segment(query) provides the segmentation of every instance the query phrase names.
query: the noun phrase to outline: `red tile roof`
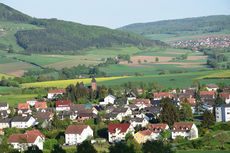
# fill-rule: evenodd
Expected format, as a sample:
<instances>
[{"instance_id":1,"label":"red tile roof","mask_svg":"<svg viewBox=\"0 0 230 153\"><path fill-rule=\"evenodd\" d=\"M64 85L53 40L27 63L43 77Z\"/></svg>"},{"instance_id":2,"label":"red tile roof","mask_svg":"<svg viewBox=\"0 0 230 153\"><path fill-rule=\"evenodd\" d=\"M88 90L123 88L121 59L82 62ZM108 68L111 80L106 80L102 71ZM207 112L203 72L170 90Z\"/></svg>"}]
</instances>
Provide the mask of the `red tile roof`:
<instances>
[{"instance_id":1,"label":"red tile roof","mask_svg":"<svg viewBox=\"0 0 230 153\"><path fill-rule=\"evenodd\" d=\"M114 123L112 124L108 124L108 132L113 133L115 133L116 130L114 129L119 129L120 131L120 133L125 133L130 126L130 124L128 123Z\"/></svg>"},{"instance_id":2,"label":"red tile roof","mask_svg":"<svg viewBox=\"0 0 230 153\"><path fill-rule=\"evenodd\" d=\"M167 125L168 124L149 124L147 128L153 132L155 133L159 133L164 131Z\"/></svg>"},{"instance_id":3,"label":"red tile roof","mask_svg":"<svg viewBox=\"0 0 230 153\"><path fill-rule=\"evenodd\" d=\"M24 133L26 134L12 134L8 139L8 143L34 143L37 138L39 135L35 133L31 134L33 133L27 133L29 134Z\"/></svg>"},{"instance_id":4,"label":"red tile roof","mask_svg":"<svg viewBox=\"0 0 230 153\"><path fill-rule=\"evenodd\" d=\"M173 94L171 94L168 92L160 92L158 93L154 93L154 98L158 98L167 97L171 97L169 98L173 97Z\"/></svg>"},{"instance_id":5,"label":"red tile roof","mask_svg":"<svg viewBox=\"0 0 230 153\"><path fill-rule=\"evenodd\" d=\"M85 129L89 126L87 125L69 125L65 132L65 134L81 134L83 131Z\"/></svg>"},{"instance_id":6,"label":"red tile roof","mask_svg":"<svg viewBox=\"0 0 230 153\"><path fill-rule=\"evenodd\" d=\"M26 134L30 134L29 135L33 134L37 134L38 135L43 139L46 137L38 130L35 129L31 131L26 131L25 135Z\"/></svg>"},{"instance_id":7,"label":"red tile roof","mask_svg":"<svg viewBox=\"0 0 230 153\"><path fill-rule=\"evenodd\" d=\"M134 102L134 104L150 104L150 99L135 99Z\"/></svg>"},{"instance_id":8,"label":"red tile roof","mask_svg":"<svg viewBox=\"0 0 230 153\"><path fill-rule=\"evenodd\" d=\"M174 124L172 130L172 132L183 132L190 131L194 123L187 123L181 122L177 122L175 123Z\"/></svg>"},{"instance_id":9,"label":"red tile roof","mask_svg":"<svg viewBox=\"0 0 230 153\"><path fill-rule=\"evenodd\" d=\"M70 107L71 103L71 101L56 101L56 107Z\"/></svg>"},{"instance_id":10,"label":"red tile roof","mask_svg":"<svg viewBox=\"0 0 230 153\"><path fill-rule=\"evenodd\" d=\"M200 91L200 95L215 95L215 91Z\"/></svg>"},{"instance_id":11,"label":"red tile roof","mask_svg":"<svg viewBox=\"0 0 230 153\"><path fill-rule=\"evenodd\" d=\"M21 109L29 109L29 104L27 103L19 103L18 106L19 111Z\"/></svg>"},{"instance_id":12,"label":"red tile roof","mask_svg":"<svg viewBox=\"0 0 230 153\"><path fill-rule=\"evenodd\" d=\"M145 130L143 131L139 131L139 133L141 133L143 135L147 136L151 135L152 132L149 130Z\"/></svg>"},{"instance_id":13,"label":"red tile roof","mask_svg":"<svg viewBox=\"0 0 230 153\"><path fill-rule=\"evenodd\" d=\"M220 97L224 99L229 99L230 97L230 92L222 92L218 94L220 95Z\"/></svg>"},{"instance_id":14,"label":"red tile roof","mask_svg":"<svg viewBox=\"0 0 230 153\"><path fill-rule=\"evenodd\" d=\"M46 108L47 108L47 103L45 102L36 102L35 104L35 108L43 108L41 109Z\"/></svg>"},{"instance_id":15,"label":"red tile roof","mask_svg":"<svg viewBox=\"0 0 230 153\"><path fill-rule=\"evenodd\" d=\"M66 89L61 89L57 90L53 90L48 92L49 93L66 93Z\"/></svg>"}]
</instances>

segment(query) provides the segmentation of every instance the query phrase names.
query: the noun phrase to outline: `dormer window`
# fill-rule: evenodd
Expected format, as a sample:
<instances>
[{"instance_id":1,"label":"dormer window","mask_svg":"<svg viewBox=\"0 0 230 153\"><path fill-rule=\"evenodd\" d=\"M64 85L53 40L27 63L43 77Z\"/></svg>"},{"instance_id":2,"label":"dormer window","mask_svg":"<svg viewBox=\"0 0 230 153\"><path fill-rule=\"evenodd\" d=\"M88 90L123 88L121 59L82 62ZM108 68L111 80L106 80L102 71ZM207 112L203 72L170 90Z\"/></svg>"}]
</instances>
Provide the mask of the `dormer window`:
<instances>
[{"instance_id":1,"label":"dormer window","mask_svg":"<svg viewBox=\"0 0 230 153\"><path fill-rule=\"evenodd\" d=\"M173 130L176 130L175 126L174 128L173 126Z\"/></svg>"},{"instance_id":2,"label":"dormer window","mask_svg":"<svg viewBox=\"0 0 230 153\"><path fill-rule=\"evenodd\" d=\"M186 131L187 130L190 128L186 127Z\"/></svg>"}]
</instances>

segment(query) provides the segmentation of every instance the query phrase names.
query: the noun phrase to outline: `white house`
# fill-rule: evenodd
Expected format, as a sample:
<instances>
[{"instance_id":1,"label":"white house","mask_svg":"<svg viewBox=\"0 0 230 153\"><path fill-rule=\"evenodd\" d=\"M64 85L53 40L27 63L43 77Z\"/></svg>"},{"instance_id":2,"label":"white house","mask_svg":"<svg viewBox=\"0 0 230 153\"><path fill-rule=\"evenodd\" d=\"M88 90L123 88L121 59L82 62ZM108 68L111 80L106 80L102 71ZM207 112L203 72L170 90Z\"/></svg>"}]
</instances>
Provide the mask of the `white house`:
<instances>
[{"instance_id":1,"label":"white house","mask_svg":"<svg viewBox=\"0 0 230 153\"><path fill-rule=\"evenodd\" d=\"M113 108L115 109L111 112L116 113L122 114L121 115L122 117L131 116L132 114L132 110L129 108L120 107L116 108Z\"/></svg>"},{"instance_id":2,"label":"white house","mask_svg":"<svg viewBox=\"0 0 230 153\"><path fill-rule=\"evenodd\" d=\"M218 106L215 108L216 123L217 122L226 122L230 121L230 104L223 104Z\"/></svg>"},{"instance_id":3,"label":"white house","mask_svg":"<svg viewBox=\"0 0 230 153\"><path fill-rule=\"evenodd\" d=\"M154 135L152 137L153 140L157 140L159 137L161 132L164 132L166 130L170 130L169 126L167 125L169 124L149 124L148 127L148 129L154 133Z\"/></svg>"},{"instance_id":4,"label":"white house","mask_svg":"<svg viewBox=\"0 0 230 153\"><path fill-rule=\"evenodd\" d=\"M27 132L24 134L12 134L8 139L8 143L12 145L13 145L14 150L15 149L17 149L21 151L27 150L28 147L32 146L36 146L41 150L43 150L44 135L43 135L39 132L40 133L32 131L31 132Z\"/></svg>"},{"instance_id":5,"label":"white house","mask_svg":"<svg viewBox=\"0 0 230 153\"><path fill-rule=\"evenodd\" d=\"M114 104L114 102L116 98L116 97L113 96L113 95L109 95L104 98L104 102L100 102L100 105L103 105Z\"/></svg>"},{"instance_id":6,"label":"white house","mask_svg":"<svg viewBox=\"0 0 230 153\"><path fill-rule=\"evenodd\" d=\"M7 102L0 102L0 111L4 110L8 110L9 108L9 106Z\"/></svg>"},{"instance_id":7,"label":"white house","mask_svg":"<svg viewBox=\"0 0 230 153\"><path fill-rule=\"evenodd\" d=\"M27 100L26 103L27 103L31 106L34 106L37 101L38 103L38 99L29 99L31 100Z\"/></svg>"},{"instance_id":8,"label":"white house","mask_svg":"<svg viewBox=\"0 0 230 153\"><path fill-rule=\"evenodd\" d=\"M10 126L10 120L12 119L6 118L5 119L1 119L0 122L0 129L7 128L11 127Z\"/></svg>"},{"instance_id":9,"label":"white house","mask_svg":"<svg viewBox=\"0 0 230 153\"><path fill-rule=\"evenodd\" d=\"M56 111L69 111L71 106L71 101L56 101Z\"/></svg>"},{"instance_id":10,"label":"white house","mask_svg":"<svg viewBox=\"0 0 230 153\"><path fill-rule=\"evenodd\" d=\"M81 143L85 140L90 137L93 137L93 131L89 125L68 125L70 126L66 129L65 134L65 144L68 145L76 145Z\"/></svg>"},{"instance_id":11,"label":"white house","mask_svg":"<svg viewBox=\"0 0 230 153\"><path fill-rule=\"evenodd\" d=\"M223 92L219 93L219 94L222 99L223 100L224 100L226 104L229 104L230 102L230 92Z\"/></svg>"},{"instance_id":12,"label":"white house","mask_svg":"<svg viewBox=\"0 0 230 153\"><path fill-rule=\"evenodd\" d=\"M125 121L128 122L134 127L138 126L145 127L147 126L149 122L148 121L146 118L140 118L136 117L134 118L130 118Z\"/></svg>"},{"instance_id":13,"label":"white house","mask_svg":"<svg viewBox=\"0 0 230 153\"><path fill-rule=\"evenodd\" d=\"M132 128L131 124L127 123L116 123L112 124L108 124L108 132L109 142L112 143L118 142L125 141L125 138L126 134L130 132L130 133L134 134L134 130L135 131L133 127Z\"/></svg>"},{"instance_id":14,"label":"white house","mask_svg":"<svg viewBox=\"0 0 230 153\"><path fill-rule=\"evenodd\" d=\"M35 125L36 120L31 116L15 116L11 121L11 127L22 128L27 128Z\"/></svg>"},{"instance_id":15,"label":"white house","mask_svg":"<svg viewBox=\"0 0 230 153\"><path fill-rule=\"evenodd\" d=\"M67 92L66 91L65 89L60 89L58 90L53 90L48 92L48 94L47 98L49 99L53 99L57 97L58 95L62 95Z\"/></svg>"},{"instance_id":16,"label":"white house","mask_svg":"<svg viewBox=\"0 0 230 153\"><path fill-rule=\"evenodd\" d=\"M177 136L181 136L186 138L190 140L198 138L198 129L194 123L188 123L176 122L175 124L174 122L173 128L171 130L171 135L172 139L176 139Z\"/></svg>"},{"instance_id":17,"label":"white house","mask_svg":"<svg viewBox=\"0 0 230 153\"><path fill-rule=\"evenodd\" d=\"M121 123L122 119L122 114L120 113L114 113L113 112L105 114L102 118L102 120L111 120L109 121L119 120Z\"/></svg>"},{"instance_id":18,"label":"white house","mask_svg":"<svg viewBox=\"0 0 230 153\"><path fill-rule=\"evenodd\" d=\"M219 87L215 84L207 84L206 87L208 91L216 91Z\"/></svg>"}]
</instances>

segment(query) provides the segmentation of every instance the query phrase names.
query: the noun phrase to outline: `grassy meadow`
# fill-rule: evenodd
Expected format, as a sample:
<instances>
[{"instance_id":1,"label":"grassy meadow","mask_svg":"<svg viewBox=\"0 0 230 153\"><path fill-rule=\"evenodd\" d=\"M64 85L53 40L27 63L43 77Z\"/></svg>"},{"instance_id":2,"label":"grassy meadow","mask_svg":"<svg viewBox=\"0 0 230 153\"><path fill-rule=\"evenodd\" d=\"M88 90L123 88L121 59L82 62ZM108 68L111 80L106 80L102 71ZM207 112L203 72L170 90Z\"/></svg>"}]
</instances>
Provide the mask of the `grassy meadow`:
<instances>
[{"instance_id":1,"label":"grassy meadow","mask_svg":"<svg viewBox=\"0 0 230 153\"><path fill-rule=\"evenodd\" d=\"M13 106L18 103L23 103L27 101L25 100L32 99L33 99L39 95L33 94L25 94L15 95L11 94L9 95L0 96L0 102L9 102L7 103L11 106Z\"/></svg>"}]
</instances>

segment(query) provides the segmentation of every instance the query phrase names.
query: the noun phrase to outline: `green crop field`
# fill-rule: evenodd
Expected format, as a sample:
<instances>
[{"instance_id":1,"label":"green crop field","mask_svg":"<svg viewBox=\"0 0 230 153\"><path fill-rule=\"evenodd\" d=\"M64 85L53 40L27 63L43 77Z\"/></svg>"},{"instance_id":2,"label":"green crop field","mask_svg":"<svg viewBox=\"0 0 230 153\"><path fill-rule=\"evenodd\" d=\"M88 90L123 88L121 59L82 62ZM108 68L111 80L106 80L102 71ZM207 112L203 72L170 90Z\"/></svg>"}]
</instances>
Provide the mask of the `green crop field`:
<instances>
[{"instance_id":1,"label":"green crop field","mask_svg":"<svg viewBox=\"0 0 230 153\"><path fill-rule=\"evenodd\" d=\"M12 91L18 88L12 87L0 87L0 94L8 94Z\"/></svg>"},{"instance_id":2,"label":"green crop field","mask_svg":"<svg viewBox=\"0 0 230 153\"><path fill-rule=\"evenodd\" d=\"M13 76L8 75L0 73L0 81L3 77L8 78L13 78Z\"/></svg>"},{"instance_id":3,"label":"green crop field","mask_svg":"<svg viewBox=\"0 0 230 153\"><path fill-rule=\"evenodd\" d=\"M24 94L26 95L20 94L22 95L12 95L0 96L0 102L8 102L10 106L12 106L18 103L22 103L26 102L27 99L33 99L37 97L37 95L35 94Z\"/></svg>"},{"instance_id":4,"label":"green crop field","mask_svg":"<svg viewBox=\"0 0 230 153\"><path fill-rule=\"evenodd\" d=\"M20 60L22 60L29 63L33 63L38 65L40 66L44 66L55 63L63 61L70 60L69 58L63 57L55 57L42 55L38 55L34 54L30 56L28 55L12 54L10 54L9 57L16 58Z\"/></svg>"}]
</instances>

